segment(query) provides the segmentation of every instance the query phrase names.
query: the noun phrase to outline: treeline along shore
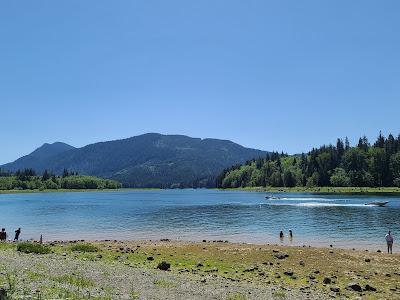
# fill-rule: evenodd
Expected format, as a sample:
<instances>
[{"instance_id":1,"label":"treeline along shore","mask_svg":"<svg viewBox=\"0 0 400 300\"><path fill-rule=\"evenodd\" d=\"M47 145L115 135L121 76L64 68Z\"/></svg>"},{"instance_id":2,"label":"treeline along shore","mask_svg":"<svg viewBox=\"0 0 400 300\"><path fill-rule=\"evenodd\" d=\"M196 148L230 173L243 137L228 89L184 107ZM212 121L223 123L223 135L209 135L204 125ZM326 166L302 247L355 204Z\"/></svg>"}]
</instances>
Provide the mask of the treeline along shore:
<instances>
[{"instance_id":1,"label":"treeline along shore","mask_svg":"<svg viewBox=\"0 0 400 300\"><path fill-rule=\"evenodd\" d=\"M79 175L78 173L65 170L61 176L58 176L49 172L50 171L45 170L42 175L37 174L34 169L26 169L22 170L19 170L14 173L0 170L0 191L32 191L39 190L37 191L52 190L75 190L116 189L121 188L121 184L117 181L90 176Z\"/></svg>"},{"instance_id":2,"label":"treeline along shore","mask_svg":"<svg viewBox=\"0 0 400 300\"><path fill-rule=\"evenodd\" d=\"M336 145L326 145L313 149L306 154L296 155L290 155L275 152L260 158L251 160L242 165L236 165L226 169L217 177L216 184L218 188L273 187L271 188L283 187L287 189L319 191L322 186L326 192L341 190L349 192L363 190L368 193L368 188L377 188L370 190L378 192L385 189L389 192L399 192L400 184L400 135L396 138L390 133L386 139L381 133L372 145L365 136L361 138L356 146L350 146L348 139L337 139ZM389 190L388 187L395 187Z\"/></svg>"}]
</instances>

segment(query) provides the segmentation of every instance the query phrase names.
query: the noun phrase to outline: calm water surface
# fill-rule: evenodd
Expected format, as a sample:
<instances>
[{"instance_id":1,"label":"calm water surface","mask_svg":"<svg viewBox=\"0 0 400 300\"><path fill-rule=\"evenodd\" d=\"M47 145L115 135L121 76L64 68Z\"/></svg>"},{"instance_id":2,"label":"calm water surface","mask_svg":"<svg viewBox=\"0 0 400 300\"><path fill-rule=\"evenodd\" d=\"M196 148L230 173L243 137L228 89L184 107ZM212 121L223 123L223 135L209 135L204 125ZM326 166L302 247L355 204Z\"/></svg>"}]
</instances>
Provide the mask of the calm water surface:
<instances>
[{"instance_id":1,"label":"calm water surface","mask_svg":"<svg viewBox=\"0 0 400 300\"><path fill-rule=\"evenodd\" d=\"M332 244L338 247L351 247L370 249L385 248L384 235L389 228L394 232L395 242L400 235L400 196L361 196L276 193L280 200L265 200L266 193L206 190L154 190L150 191L140 191L49 193L0 195L0 227L6 227L11 234L17 227L22 227L22 239L38 239L41 233L48 240L75 239L155 239L164 238L190 240L217 239L241 242L262 243L281 243L285 244L326 246ZM389 201L388 207L371 207L363 204L373 201ZM290 228L294 231L294 240L289 240L286 234ZM283 241L279 241L278 234L283 229L286 235Z\"/></svg>"}]
</instances>

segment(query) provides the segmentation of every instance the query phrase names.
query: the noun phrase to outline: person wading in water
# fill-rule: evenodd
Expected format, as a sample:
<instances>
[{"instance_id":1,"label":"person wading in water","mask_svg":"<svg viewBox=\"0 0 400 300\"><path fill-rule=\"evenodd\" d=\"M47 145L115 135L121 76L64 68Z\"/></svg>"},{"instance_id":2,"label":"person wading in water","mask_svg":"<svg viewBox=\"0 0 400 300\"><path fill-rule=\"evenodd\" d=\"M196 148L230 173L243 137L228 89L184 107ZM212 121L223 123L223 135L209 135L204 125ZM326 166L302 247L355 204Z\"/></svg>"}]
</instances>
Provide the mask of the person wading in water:
<instances>
[{"instance_id":1,"label":"person wading in water","mask_svg":"<svg viewBox=\"0 0 400 300\"><path fill-rule=\"evenodd\" d=\"M18 228L15 232L15 234L14 241L18 241L19 239L20 234L21 232L21 228Z\"/></svg>"}]
</instances>

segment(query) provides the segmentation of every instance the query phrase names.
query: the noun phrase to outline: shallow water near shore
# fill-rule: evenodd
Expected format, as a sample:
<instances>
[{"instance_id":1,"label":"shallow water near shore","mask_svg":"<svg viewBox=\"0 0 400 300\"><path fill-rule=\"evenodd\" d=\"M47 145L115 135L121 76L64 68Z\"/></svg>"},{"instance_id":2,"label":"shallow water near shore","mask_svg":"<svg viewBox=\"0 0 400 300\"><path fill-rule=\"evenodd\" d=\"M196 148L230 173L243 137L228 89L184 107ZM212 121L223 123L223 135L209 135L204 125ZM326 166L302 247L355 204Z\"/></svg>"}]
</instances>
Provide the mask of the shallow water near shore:
<instances>
[{"instance_id":1,"label":"shallow water near shore","mask_svg":"<svg viewBox=\"0 0 400 300\"><path fill-rule=\"evenodd\" d=\"M81 239L92 240L114 239L123 240L165 238L187 240L226 240L234 242L262 243L273 243L287 245L298 245L327 246L376 250L385 250L384 235L389 228L394 232L395 242L397 234L400 230L400 196L356 195L358 196L332 194L326 195L291 193L273 193L280 200L266 200L264 196L272 194L261 192L225 191L199 189L197 190L157 190L100 192L45 193L0 195L0 226L5 227L10 234L18 227L22 227L22 239L38 239L41 233L45 240ZM365 202L390 201L386 207L365 206ZM294 237L291 241L287 235L289 229L293 229ZM286 233L283 241L278 238L280 229Z\"/></svg>"}]
</instances>

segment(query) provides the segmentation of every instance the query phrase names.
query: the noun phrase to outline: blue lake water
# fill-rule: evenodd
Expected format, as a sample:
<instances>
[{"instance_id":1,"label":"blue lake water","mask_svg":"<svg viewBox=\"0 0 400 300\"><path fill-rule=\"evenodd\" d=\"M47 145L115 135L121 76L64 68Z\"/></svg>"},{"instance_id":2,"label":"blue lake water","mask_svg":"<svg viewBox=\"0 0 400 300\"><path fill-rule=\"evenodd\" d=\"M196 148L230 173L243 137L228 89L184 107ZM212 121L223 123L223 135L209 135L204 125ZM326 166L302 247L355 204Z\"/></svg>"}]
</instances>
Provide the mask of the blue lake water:
<instances>
[{"instance_id":1,"label":"blue lake water","mask_svg":"<svg viewBox=\"0 0 400 300\"><path fill-rule=\"evenodd\" d=\"M369 249L385 248L384 236L389 227L394 233L395 241L400 232L400 196L364 196L275 193L281 200L265 200L265 193L209 190L200 189L196 190L171 190L92 192L9 194L0 195L0 227L6 227L10 234L18 227L22 227L22 239L38 239L41 233L46 240L78 239L157 239L164 238L188 240L226 240L239 242L326 246L332 244L337 247L343 247ZM373 201L390 201L386 207L372 207L363 204ZM294 237L291 241L287 235L289 229L293 229ZM280 229L286 233L282 242L278 237Z\"/></svg>"}]
</instances>

